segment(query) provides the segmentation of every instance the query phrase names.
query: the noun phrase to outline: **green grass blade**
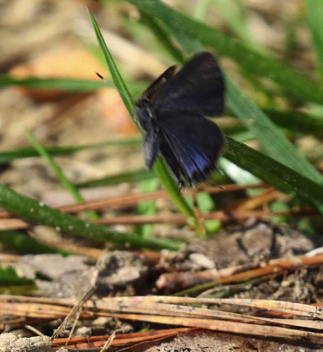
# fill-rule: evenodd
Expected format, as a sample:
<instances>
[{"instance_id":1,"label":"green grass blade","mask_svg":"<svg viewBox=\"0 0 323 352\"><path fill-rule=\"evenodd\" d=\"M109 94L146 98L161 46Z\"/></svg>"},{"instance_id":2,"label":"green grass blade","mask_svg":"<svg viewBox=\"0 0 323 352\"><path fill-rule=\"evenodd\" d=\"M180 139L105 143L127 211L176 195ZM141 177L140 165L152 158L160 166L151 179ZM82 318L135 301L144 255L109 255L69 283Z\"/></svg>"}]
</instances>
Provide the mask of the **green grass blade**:
<instances>
[{"instance_id":1,"label":"green grass blade","mask_svg":"<svg viewBox=\"0 0 323 352\"><path fill-rule=\"evenodd\" d=\"M84 188L101 187L114 185L122 183L128 183L146 181L151 180L158 179L158 177L154 172L150 172L143 168L139 169L125 172L114 175L107 176L99 179L92 180L82 183L76 184L76 188Z\"/></svg>"},{"instance_id":2,"label":"green grass blade","mask_svg":"<svg viewBox=\"0 0 323 352\"><path fill-rule=\"evenodd\" d=\"M10 267L3 267L5 268L0 267L0 287L3 286L8 286L15 285L15 286L22 285L33 285L35 281L18 275L14 268L9 266ZM5 293L8 294L8 288L6 287L6 289Z\"/></svg>"},{"instance_id":3,"label":"green grass blade","mask_svg":"<svg viewBox=\"0 0 323 352\"><path fill-rule=\"evenodd\" d=\"M314 46L317 56L318 67L320 71L322 78L323 76L323 25L322 27L323 19L323 2L320 0L307 0L306 2L307 6L308 20Z\"/></svg>"},{"instance_id":4,"label":"green grass blade","mask_svg":"<svg viewBox=\"0 0 323 352\"><path fill-rule=\"evenodd\" d=\"M7 86L23 86L33 88L42 89L46 89L62 91L79 92L87 92L94 91L101 88L106 88L105 82L92 80L73 79L65 78L41 78L33 77L25 78L21 79L12 77L8 75L0 75L0 87ZM113 83L111 83L111 87L114 87ZM95 79L95 72L93 76Z\"/></svg>"},{"instance_id":5,"label":"green grass blade","mask_svg":"<svg viewBox=\"0 0 323 352\"><path fill-rule=\"evenodd\" d=\"M101 80L94 81L96 80L75 79L69 78L44 78L32 77L20 79L19 78L15 78L9 75L0 75L0 87L13 86L23 86L38 89L46 89L50 90L72 92L77 93L90 92L95 91L99 89L110 87L115 88L114 82L104 82ZM138 82L128 82L127 85L132 93L137 96L146 88L146 84ZM93 72L94 79L96 76L95 72Z\"/></svg>"},{"instance_id":6,"label":"green grass blade","mask_svg":"<svg viewBox=\"0 0 323 352\"><path fill-rule=\"evenodd\" d=\"M323 103L323 88L314 84L287 66L271 58L268 58L257 52L250 49L235 39L228 36L219 31L193 19L192 18L173 9L158 0L126 0L130 3L134 5L139 9L161 20L167 27L171 28L173 33L183 33L192 38L200 41L203 45L214 48L219 55L227 56L235 61L243 68L261 76L266 77L278 83L300 99L312 101L321 104Z\"/></svg>"},{"instance_id":7,"label":"green grass blade","mask_svg":"<svg viewBox=\"0 0 323 352\"><path fill-rule=\"evenodd\" d=\"M305 134L310 134L315 136L319 138L323 138L323 118L319 116L307 114L301 112L295 111L284 111L273 109L263 109L263 112L277 125L290 131Z\"/></svg>"},{"instance_id":8,"label":"green grass blade","mask_svg":"<svg viewBox=\"0 0 323 352\"><path fill-rule=\"evenodd\" d=\"M307 199L309 203L313 204L313 200L323 206L323 186L313 181L281 163L276 161L273 159L227 136L227 146L224 155L224 157L243 169L251 173L281 191L288 194L296 194L302 198Z\"/></svg>"},{"instance_id":9,"label":"green grass blade","mask_svg":"<svg viewBox=\"0 0 323 352\"><path fill-rule=\"evenodd\" d=\"M48 154L52 156L65 155L84 150L91 149L110 147L119 146L123 146L142 145L142 137L127 139L119 140L113 140L94 144L75 146L60 147L56 146L43 147ZM10 151L0 152L0 164L4 164L19 159L31 157L36 157L40 154L33 148L26 147L26 148L15 149Z\"/></svg>"},{"instance_id":10,"label":"green grass blade","mask_svg":"<svg viewBox=\"0 0 323 352\"><path fill-rule=\"evenodd\" d=\"M54 228L67 234L72 234L96 241L103 242L105 241L123 245L127 244L132 248L146 248L158 250L165 249L178 250L180 245L168 240L164 240L144 239L134 234L114 231L107 227L100 225L84 221L72 215L61 212L35 200L20 194L5 186L0 184L0 206L12 213L32 223L49 226Z\"/></svg>"},{"instance_id":11,"label":"green grass blade","mask_svg":"<svg viewBox=\"0 0 323 352\"><path fill-rule=\"evenodd\" d=\"M285 137L282 131L279 130L274 124L258 107L253 101L240 91L237 87L228 77L226 81L227 89L227 97L229 105L232 109L253 134L262 144L266 149L269 155L276 160L280 162L319 183L323 183L323 177L310 163L305 157L297 153L296 149Z\"/></svg>"},{"instance_id":12,"label":"green grass blade","mask_svg":"<svg viewBox=\"0 0 323 352\"><path fill-rule=\"evenodd\" d=\"M261 110L278 126L290 131L299 133L304 134L310 134L319 138L323 139L323 118L319 116L305 113L297 111L285 111L281 110L273 109L262 108ZM230 134L239 132L243 132L244 128L241 128L241 125L237 125L230 127L221 129L227 134ZM236 113L231 109L227 107L225 114L227 116L232 116L237 117ZM220 124L222 119L219 119Z\"/></svg>"},{"instance_id":13,"label":"green grass blade","mask_svg":"<svg viewBox=\"0 0 323 352\"><path fill-rule=\"evenodd\" d=\"M122 78L115 64L112 56L105 42L101 32L93 16L89 10L89 15L99 44L103 52L113 80L116 88L117 88L130 116L133 118L134 102L127 87ZM136 123L134 119L132 120Z\"/></svg>"},{"instance_id":14,"label":"green grass blade","mask_svg":"<svg viewBox=\"0 0 323 352\"><path fill-rule=\"evenodd\" d=\"M187 218L188 222L195 227L198 233L202 235L202 231L196 218L193 210L187 203L183 197L178 193L178 186L161 158L159 156L154 165L154 170L159 177L174 203ZM136 122L133 115L134 103L126 86L117 68L104 40L100 30L92 14L89 13L92 24L100 46L104 54L113 79L116 87L119 91L121 96L128 111L133 120L140 131L140 128Z\"/></svg>"},{"instance_id":15,"label":"green grass blade","mask_svg":"<svg viewBox=\"0 0 323 352\"><path fill-rule=\"evenodd\" d=\"M225 174L229 176L231 180L238 184L244 185L249 184L255 184L260 182L262 181L251 173L241 168L227 159L223 158L221 158L218 165L220 169L222 169L225 173ZM249 189L245 191L247 195L251 197L257 195L262 191L261 190L257 189Z\"/></svg>"},{"instance_id":16,"label":"green grass blade","mask_svg":"<svg viewBox=\"0 0 323 352\"><path fill-rule=\"evenodd\" d=\"M51 246L41 243L30 237L24 234L14 231L0 231L0 243L3 245L16 250L18 253L29 254L40 254L47 253L56 254L60 254L64 256L72 255L73 253Z\"/></svg>"},{"instance_id":17,"label":"green grass blade","mask_svg":"<svg viewBox=\"0 0 323 352\"><path fill-rule=\"evenodd\" d=\"M34 136L31 132L27 131L26 133L29 140L40 155L47 161L51 168L54 172L61 183L63 187L67 189L75 200L77 202L82 202L85 200L80 193L68 179L64 174L61 168L57 164L54 160L38 142ZM86 213L89 219L92 220L98 219L98 215L93 211L87 211Z\"/></svg>"}]
</instances>

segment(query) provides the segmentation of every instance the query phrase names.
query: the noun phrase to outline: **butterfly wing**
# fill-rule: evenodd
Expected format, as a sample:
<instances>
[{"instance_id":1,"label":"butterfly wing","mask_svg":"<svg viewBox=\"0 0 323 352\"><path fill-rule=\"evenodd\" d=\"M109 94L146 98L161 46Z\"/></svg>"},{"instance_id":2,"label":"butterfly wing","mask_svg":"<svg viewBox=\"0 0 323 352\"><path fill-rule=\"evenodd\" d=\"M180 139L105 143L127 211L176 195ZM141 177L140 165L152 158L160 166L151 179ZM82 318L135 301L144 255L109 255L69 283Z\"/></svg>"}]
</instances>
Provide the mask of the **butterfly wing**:
<instances>
[{"instance_id":1,"label":"butterfly wing","mask_svg":"<svg viewBox=\"0 0 323 352\"><path fill-rule=\"evenodd\" d=\"M182 164L178 161L178 157L174 154L174 152L165 135L163 132L160 132L160 151L163 157L173 174L177 182L180 186L180 190L184 185L184 181L182 179L182 175L185 175L185 171L182 167Z\"/></svg>"},{"instance_id":2,"label":"butterfly wing","mask_svg":"<svg viewBox=\"0 0 323 352\"><path fill-rule=\"evenodd\" d=\"M176 74L164 84L156 96L153 105L155 111L160 110L175 110L185 112L195 113L200 115L215 116L220 115L224 109L224 81L222 73L215 59L212 54L205 52L195 56Z\"/></svg>"},{"instance_id":3,"label":"butterfly wing","mask_svg":"<svg viewBox=\"0 0 323 352\"><path fill-rule=\"evenodd\" d=\"M176 66L171 66L152 83L143 93L136 103L136 105L140 105L140 101L148 101L151 103L153 103L156 97L160 90L165 84L168 81L172 78L175 72Z\"/></svg>"},{"instance_id":4,"label":"butterfly wing","mask_svg":"<svg viewBox=\"0 0 323 352\"><path fill-rule=\"evenodd\" d=\"M158 125L160 129L160 135L163 135L160 150L164 158L174 173L174 166L170 164L175 164L178 171L192 184L205 181L208 175L211 171L216 169L216 162L220 155L224 142L224 137L219 127L208 119L198 115L190 113L185 113L185 115L179 115L178 112L172 112L162 111L158 117ZM166 143L168 149L172 150L172 157L169 159L169 154L164 152Z\"/></svg>"},{"instance_id":5,"label":"butterfly wing","mask_svg":"<svg viewBox=\"0 0 323 352\"><path fill-rule=\"evenodd\" d=\"M151 170L154 163L158 155L160 148L160 140L158 130L156 126L151 126L147 131L145 135L144 142L144 159L145 165L148 170Z\"/></svg>"}]
</instances>

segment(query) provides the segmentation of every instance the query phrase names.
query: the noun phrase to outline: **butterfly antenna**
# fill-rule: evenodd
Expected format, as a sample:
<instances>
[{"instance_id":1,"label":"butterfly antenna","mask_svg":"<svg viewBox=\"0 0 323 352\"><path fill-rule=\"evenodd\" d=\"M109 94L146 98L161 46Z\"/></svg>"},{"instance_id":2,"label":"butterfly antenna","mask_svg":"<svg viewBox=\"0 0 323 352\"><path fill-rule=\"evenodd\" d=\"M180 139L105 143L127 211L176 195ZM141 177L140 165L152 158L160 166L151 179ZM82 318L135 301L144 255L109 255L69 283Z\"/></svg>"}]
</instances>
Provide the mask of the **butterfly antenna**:
<instances>
[{"instance_id":1,"label":"butterfly antenna","mask_svg":"<svg viewBox=\"0 0 323 352\"><path fill-rule=\"evenodd\" d=\"M96 71L97 76L110 86L115 89L121 94L126 97L130 99L134 102L135 102L134 99L123 91L118 89L104 78L102 75L97 72Z\"/></svg>"}]
</instances>

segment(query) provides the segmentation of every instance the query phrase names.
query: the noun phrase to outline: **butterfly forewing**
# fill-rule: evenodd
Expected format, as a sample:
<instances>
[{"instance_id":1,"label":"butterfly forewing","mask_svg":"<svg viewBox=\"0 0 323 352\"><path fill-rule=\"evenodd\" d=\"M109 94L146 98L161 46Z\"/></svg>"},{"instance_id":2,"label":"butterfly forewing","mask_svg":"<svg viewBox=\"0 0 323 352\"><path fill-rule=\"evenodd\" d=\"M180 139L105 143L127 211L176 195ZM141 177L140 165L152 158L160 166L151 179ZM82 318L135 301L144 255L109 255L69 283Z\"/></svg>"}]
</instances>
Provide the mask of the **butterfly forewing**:
<instances>
[{"instance_id":1,"label":"butterfly forewing","mask_svg":"<svg viewBox=\"0 0 323 352\"><path fill-rule=\"evenodd\" d=\"M173 77L176 67L177 66L171 66L171 67L167 69L164 73L151 84L142 95L141 99L144 99L148 100L152 105L158 93L159 94L161 89L170 78Z\"/></svg>"},{"instance_id":2,"label":"butterfly forewing","mask_svg":"<svg viewBox=\"0 0 323 352\"><path fill-rule=\"evenodd\" d=\"M168 110L188 112L211 116L216 116L222 114L224 107L224 81L222 73L214 57L209 53L203 53L195 56L174 76L164 85L162 90L156 96L153 106L155 110L167 109Z\"/></svg>"}]
</instances>

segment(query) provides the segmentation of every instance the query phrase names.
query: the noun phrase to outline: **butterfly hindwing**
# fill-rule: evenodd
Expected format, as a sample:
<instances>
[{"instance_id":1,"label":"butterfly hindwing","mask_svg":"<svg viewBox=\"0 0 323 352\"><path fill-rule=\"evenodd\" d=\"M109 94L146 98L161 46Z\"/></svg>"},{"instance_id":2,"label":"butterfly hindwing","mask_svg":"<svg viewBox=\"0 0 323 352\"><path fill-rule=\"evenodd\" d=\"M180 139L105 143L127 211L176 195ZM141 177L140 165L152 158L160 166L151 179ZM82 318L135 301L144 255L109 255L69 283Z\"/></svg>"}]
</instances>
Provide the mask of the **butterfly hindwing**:
<instances>
[{"instance_id":1,"label":"butterfly hindwing","mask_svg":"<svg viewBox=\"0 0 323 352\"><path fill-rule=\"evenodd\" d=\"M154 101L153 106L154 110L161 110L165 109L169 110L196 113L201 115L214 116L220 115L224 109L224 81L222 73L215 59L210 53L204 52L193 57L183 68L164 84Z\"/></svg>"},{"instance_id":2,"label":"butterfly hindwing","mask_svg":"<svg viewBox=\"0 0 323 352\"><path fill-rule=\"evenodd\" d=\"M173 174L176 180L179 184L181 189L184 185L184 183L181 176L182 175L184 174L184 169L183 171L182 167L169 143L169 142L166 138L165 134L162 132L160 132L160 151L163 157Z\"/></svg>"},{"instance_id":3,"label":"butterfly hindwing","mask_svg":"<svg viewBox=\"0 0 323 352\"><path fill-rule=\"evenodd\" d=\"M185 115L180 115L174 112L160 112L158 120L158 125L160 129L160 134L164 134L165 139L172 151L178 164L178 168L186 179L192 184L205 181L209 173L216 168L216 163L220 155L224 142L224 138L222 133L218 126L209 120L201 116L189 113L185 113ZM161 152L168 163L167 158L161 148Z\"/></svg>"}]
</instances>

